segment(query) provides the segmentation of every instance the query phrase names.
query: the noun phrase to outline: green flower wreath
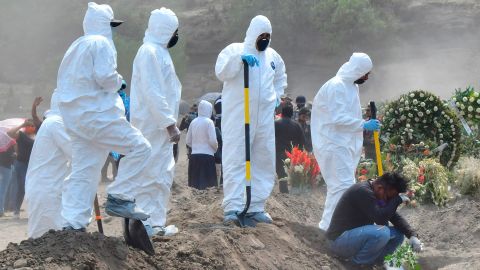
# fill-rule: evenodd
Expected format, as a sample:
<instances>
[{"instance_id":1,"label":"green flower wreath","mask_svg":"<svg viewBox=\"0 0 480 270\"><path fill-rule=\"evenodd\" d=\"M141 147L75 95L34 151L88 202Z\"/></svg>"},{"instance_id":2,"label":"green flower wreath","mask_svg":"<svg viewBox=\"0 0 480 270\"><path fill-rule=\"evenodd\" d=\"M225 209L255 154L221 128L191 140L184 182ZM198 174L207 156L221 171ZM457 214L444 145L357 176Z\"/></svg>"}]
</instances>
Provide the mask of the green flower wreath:
<instances>
[{"instance_id":1,"label":"green flower wreath","mask_svg":"<svg viewBox=\"0 0 480 270\"><path fill-rule=\"evenodd\" d=\"M431 93L421 90L417 90L403 95L397 100L391 102L385 105L382 132L383 141L389 142L389 149L396 149L397 154L408 156L409 150L419 144L422 145L429 151L447 142L448 146L442 151L437 154L442 165L451 168L457 161L460 155L461 149L459 146L461 134L460 124L458 119L455 114L446 103L443 103L441 99Z\"/></svg>"}]
</instances>

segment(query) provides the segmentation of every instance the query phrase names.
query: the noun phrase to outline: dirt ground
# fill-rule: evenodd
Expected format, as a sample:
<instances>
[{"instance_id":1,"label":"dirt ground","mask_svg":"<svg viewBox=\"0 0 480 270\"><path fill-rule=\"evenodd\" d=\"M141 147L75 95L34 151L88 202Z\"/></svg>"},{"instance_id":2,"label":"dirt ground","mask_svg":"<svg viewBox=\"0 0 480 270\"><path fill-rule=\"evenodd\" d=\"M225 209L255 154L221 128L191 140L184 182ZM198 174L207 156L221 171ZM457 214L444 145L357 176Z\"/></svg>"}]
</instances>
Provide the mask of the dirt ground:
<instances>
[{"instance_id":1,"label":"dirt ground","mask_svg":"<svg viewBox=\"0 0 480 270\"><path fill-rule=\"evenodd\" d=\"M0 249L7 248L0 252L0 269L183 269L345 269L341 260L329 254L326 249L326 243L317 226L323 207L325 186L311 193L300 195L286 195L278 193L278 185L268 202L267 209L274 219L274 224L245 229L222 224L222 211L221 207L222 191L215 188L204 191L199 191L186 187L186 161L183 155L177 166L175 183L172 189L171 208L169 212L168 224L175 224L181 231L175 236L154 238L155 256L149 256L140 251L129 248L124 245L122 236L121 220L117 218L105 217L104 226L106 237L97 233L96 223L92 223L88 229L89 233L51 232L36 240L20 241L26 238L26 212L23 211L19 220L15 220L10 216L0 218ZM432 205L400 209L418 231L421 239L425 242L426 248L420 256L421 269L480 269L480 203L470 198L459 198L447 207L438 209ZM100 201L105 202L105 183L100 186Z\"/></svg>"}]
</instances>

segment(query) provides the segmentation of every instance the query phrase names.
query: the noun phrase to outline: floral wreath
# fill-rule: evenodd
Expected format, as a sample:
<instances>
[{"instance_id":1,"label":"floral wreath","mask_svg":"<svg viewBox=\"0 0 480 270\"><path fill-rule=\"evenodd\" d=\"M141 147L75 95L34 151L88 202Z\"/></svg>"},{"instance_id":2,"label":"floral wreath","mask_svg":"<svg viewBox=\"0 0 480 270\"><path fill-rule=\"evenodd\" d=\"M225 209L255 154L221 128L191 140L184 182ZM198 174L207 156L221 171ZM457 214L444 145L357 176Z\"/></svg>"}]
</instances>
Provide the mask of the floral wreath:
<instances>
[{"instance_id":1,"label":"floral wreath","mask_svg":"<svg viewBox=\"0 0 480 270\"><path fill-rule=\"evenodd\" d=\"M456 89L455 93L452 99L455 103L457 108L468 124L472 130L478 130L478 126L480 123L480 92L475 91L473 87L468 87L464 90L460 89Z\"/></svg>"},{"instance_id":2,"label":"floral wreath","mask_svg":"<svg viewBox=\"0 0 480 270\"><path fill-rule=\"evenodd\" d=\"M425 145L425 149L433 149L445 143L449 145L443 150L437 153L441 164L448 168L452 168L458 160L461 150L459 146L461 134L461 129L459 121L452 109L437 96L429 92L421 90L417 90L400 96L400 98L385 105L382 132L382 139L387 142L396 149L397 153L403 154L407 153L412 146L421 145ZM433 150L431 154L435 154Z\"/></svg>"}]
</instances>

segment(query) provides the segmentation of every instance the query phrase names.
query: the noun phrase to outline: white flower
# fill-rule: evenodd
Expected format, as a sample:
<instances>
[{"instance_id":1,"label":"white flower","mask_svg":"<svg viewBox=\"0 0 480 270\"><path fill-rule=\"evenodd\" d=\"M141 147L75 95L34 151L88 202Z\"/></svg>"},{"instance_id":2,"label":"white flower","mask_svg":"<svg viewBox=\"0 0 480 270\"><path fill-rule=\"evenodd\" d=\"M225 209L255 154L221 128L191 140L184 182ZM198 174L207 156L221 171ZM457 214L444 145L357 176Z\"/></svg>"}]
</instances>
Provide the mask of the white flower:
<instances>
[{"instance_id":1,"label":"white flower","mask_svg":"<svg viewBox=\"0 0 480 270\"><path fill-rule=\"evenodd\" d=\"M453 119L449 119L451 120L448 122L453 123Z\"/></svg>"},{"instance_id":2,"label":"white flower","mask_svg":"<svg viewBox=\"0 0 480 270\"><path fill-rule=\"evenodd\" d=\"M392 127L395 125L391 124L389 126L390 128L394 128Z\"/></svg>"},{"instance_id":3,"label":"white flower","mask_svg":"<svg viewBox=\"0 0 480 270\"><path fill-rule=\"evenodd\" d=\"M403 108L399 108L399 112L403 112Z\"/></svg>"},{"instance_id":4,"label":"white flower","mask_svg":"<svg viewBox=\"0 0 480 270\"><path fill-rule=\"evenodd\" d=\"M405 141L403 140L401 140L401 144L405 144Z\"/></svg>"},{"instance_id":5,"label":"white flower","mask_svg":"<svg viewBox=\"0 0 480 270\"><path fill-rule=\"evenodd\" d=\"M413 116L413 114L412 113L408 113L408 117L412 118Z\"/></svg>"},{"instance_id":6,"label":"white flower","mask_svg":"<svg viewBox=\"0 0 480 270\"><path fill-rule=\"evenodd\" d=\"M477 103L480 104L480 99L477 99Z\"/></svg>"},{"instance_id":7,"label":"white flower","mask_svg":"<svg viewBox=\"0 0 480 270\"><path fill-rule=\"evenodd\" d=\"M432 101L434 100L434 97L432 96L430 96L429 100Z\"/></svg>"},{"instance_id":8,"label":"white flower","mask_svg":"<svg viewBox=\"0 0 480 270\"><path fill-rule=\"evenodd\" d=\"M410 110L410 109L407 105L405 108L406 111Z\"/></svg>"},{"instance_id":9,"label":"white flower","mask_svg":"<svg viewBox=\"0 0 480 270\"><path fill-rule=\"evenodd\" d=\"M414 99L413 102L414 105L417 105L418 104L418 100Z\"/></svg>"},{"instance_id":10,"label":"white flower","mask_svg":"<svg viewBox=\"0 0 480 270\"><path fill-rule=\"evenodd\" d=\"M476 111L478 113L480 113L480 108L477 108Z\"/></svg>"},{"instance_id":11,"label":"white flower","mask_svg":"<svg viewBox=\"0 0 480 270\"><path fill-rule=\"evenodd\" d=\"M410 133L413 133L413 129L409 129Z\"/></svg>"},{"instance_id":12,"label":"white flower","mask_svg":"<svg viewBox=\"0 0 480 270\"><path fill-rule=\"evenodd\" d=\"M417 117L415 117L415 121L418 122L421 120Z\"/></svg>"},{"instance_id":13,"label":"white flower","mask_svg":"<svg viewBox=\"0 0 480 270\"><path fill-rule=\"evenodd\" d=\"M433 109L435 112L438 111L438 107L436 106L435 105Z\"/></svg>"},{"instance_id":14,"label":"white flower","mask_svg":"<svg viewBox=\"0 0 480 270\"><path fill-rule=\"evenodd\" d=\"M474 116L472 114L468 114L468 118L472 118Z\"/></svg>"},{"instance_id":15,"label":"white flower","mask_svg":"<svg viewBox=\"0 0 480 270\"><path fill-rule=\"evenodd\" d=\"M418 112L418 116L421 117L423 117L424 113L423 115L423 112Z\"/></svg>"},{"instance_id":16,"label":"white flower","mask_svg":"<svg viewBox=\"0 0 480 270\"><path fill-rule=\"evenodd\" d=\"M411 122L411 119L409 119L405 120L409 123Z\"/></svg>"},{"instance_id":17,"label":"white flower","mask_svg":"<svg viewBox=\"0 0 480 270\"><path fill-rule=\"evenodd\" d=\"M455 104L458 108L460 106L460 102L456 102Z\"/></svg>"},{"instance_id":18,"label":"white flower","mask_svg":"<svg viewBox=\"0 0 480 270\"><path fill-rule=\"evenodd\" d=\"M443 138L443 134L439 134L439 138Z\"/></svg>"},{"instance_id":19,"label":"white flower","mask_svg":"<svg viewBox=\"0 0 480 270\"><path fill-rule=\"evenodd\" d=\"M426 104L423 102L421 102L420 105L421 107L425 107Z\"/></svg>"},{"instance_id":20,"label":"white flower","mask_svg":"<svg viewBox=\"0 0 480 270\"><path fill-rule=\"evenodd\" d=\"M302 173L303 171L303 166L301 165L297 165L294 167L294 171L297 173Z\"/></svg>"},{"instance_id":21,"label":"white flower","mask_svg":"<svg viewBox=\"0 0 480 270\"><path fill-rule=\"evenodd\" d=\"M390 107L389 112L393 112L394 111L392 107L391 109Z\"/></svg>"},{"instance_id":22,"label":"white flower","mask_svg":"<svg viewBox=\"0 0 480 270\"><path fill-rule=\"evenodd\" d=\"M409 104L408 100L406 101L405 102L405 106L408 106Z\"/></svg>"},{"instance_id":23,"label":"white flower","mask_svg":"<svg viewBox=\"0 0 480 270\"><path fill-rule=\"evenodd\" d=\"M401 119L402 121L406 119L406 117L407 116L403 115L400 117L400 121Z\"/></svg>"},{"instance_id":24,"label":"white flower","mask_svg":"<svg viewBox=\"0 0 480 270\"><path fill-rule=\"evenodd\" d=\"M424 146L424 142L422 141L418 144L423 147Z\"/></svg>"},{"instance_id":25,"label":"white flower","mask_svg":"<svg viewBox=\"0 0 480 270\"><path fill-rule=\"evenodd\" d=\"M465 112L464 111L460 111L460 113L463 117L465 114Z\"/></svg>"},{"instance_id":26,"label":"white flower","mask_svg":"<svg viewBox=\"0 0 480 270\"><path fill-rule=\"evenodd\" d=\"M480 95L478 92L474 92L473 96L474 94L474 97L479 97Z\"/></svg>"},{"instance_id":27,"label":"white flower","mask_svg":"<svg viewBox=\"0 0 480 270\"><path fill-rule=\"evenodd\" d=\"M470 97L469 100L470 103L473 103L475 101L474 97Z\"/></svg>"},{"instance_id":28,"label":"white flower","mask_svg":"<svg viewBox=\"0 0 480 270\"><path fill-rule=\"evenodd\" d=\"M414 92L413 94L412 92L410 95L411 98L414 98L415 96Z\"/></svg>"},{"instance_id":29,"label":"white flower","mask_svg":"<svg viewBox=\"0 0 480 270\"><path fill-rule=\"evenodd\" d=\"M440 113L443 115L445 115L445 112L443 111Z\"/></svg>"},{"instance_id":30,"label":"white flower","mask_svg":"<svg viewBox=\"0 0 480 270\"><path fill-rule=\"evenodd\" d=\"M438 141L441 143L439 144L443 144L444 141L442 140Z\"/></svg>"},{"instance_id":31,"label":"white flower","mask_svg":"<svg viewBox=\"0 0 480 270\"><path fill-rule=\"evenodd\" d=\"M430 110L426 110L426 114L430 114L432 112Z\"/></svg>"},{"instance_id":32,"label":"white flower","mask_svg":"<svg viewBox=\"0 0 480 270\"><path fill-rule=\"evenodd\" d=\"M410 128L410 124L406 124L406 128Z\"/></svg>"},{"instance_id":33,"label":"white flower","mask_svg":"<svg viewBox=\"0 0 480 270\"><path fill-rule=\"evenodd\" d=\"M455 126L453 125L451 125L452 130Z\"/></svg>"},{"instance_id":34,"label":"white flower","mask_svg":"<svg viewBox=\"0 0 480 270\"><path fill-rule=\"evenodd\" d=\"M463 102L467 102L468 100L468 98L467 97L463 97L462 101L463 99Z\"/></svg>"},{"instance_id":35,"label":"white flower","mask_svg":"<svg viewBox=\"0 0 480 270\"><path fill-rule=\"evenodd\" d=\"M471 112L475 109L471 106L468 106L468 111Z\"/></svg>"},{"instance_id":36,"label":"white flower","mask_svg":"<svg viewBox=\"0 0 480 270\"><path fill-rule=\"evenodd\" d=\"M400 102L404 102L404 98L402 98L401 97Z\"/></svg>"},{"instance_id":37,"label":"white flower","mask_svg":"<svg viewBox=\"0 0 480 270\"><path fill-rule=\"evenodd\" d=\"M422 98L425 96L423 95L425 94L421 93L418 95Z\"/></svg>"},{"instance_id":38,"label":"white flower","mask_svg":"<svg viewBox=\"0 0 480 270\"><path fill-rule=\"evenodd\" d=\"M456 97L452 97L454 98L451 100L456 101Z\"/></svg>"},{"instance_id":39,"label":"white flower","mask_svg":"<svg viewBox=\"0 0 480 270\"><path fill-rule=\"evenodd\" d=\"M425 120L423 120L422 123L427 123L427 121Z\"/></svg>"}]
</instances>

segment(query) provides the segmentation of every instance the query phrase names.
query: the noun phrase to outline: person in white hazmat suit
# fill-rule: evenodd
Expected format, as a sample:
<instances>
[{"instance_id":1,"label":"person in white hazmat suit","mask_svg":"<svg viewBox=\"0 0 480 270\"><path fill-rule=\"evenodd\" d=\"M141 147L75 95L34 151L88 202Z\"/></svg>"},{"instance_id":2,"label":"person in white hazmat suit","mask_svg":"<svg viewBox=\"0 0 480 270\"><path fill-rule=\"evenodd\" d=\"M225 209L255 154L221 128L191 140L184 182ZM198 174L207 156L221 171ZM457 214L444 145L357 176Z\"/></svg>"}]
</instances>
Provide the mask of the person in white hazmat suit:
<instances>
[{"instance_id":1,"label":"person in white hazmat suit","mask_svg":"<svg viewBox=\"0 0 480 270\"><path fill-rule=\"evenodd\" d=\"M178 143L180 132L176 126L181 96L181 84L178 78L168 49L173 47L178 40L178 31L179 22L174 12L169 9L161 8L151 12L143 44L139 49L133 63L133 69L130 100L131 108L131 123L140 130L152 145L152 158L141 174L142 181L137 192L136 201L138 206L149 214L150 218L144 222L149 235L156 234L164 234L168 204L170 196L170 189L173 183L174 169L173 142ZM134 165L123 159L121 167L130 167Z\"/></svg>"},{"instance_id":2,"label":"person in white hazmat suit","mask_svg":"<svg viewBox=\"0 0 480 270\"><path fill-rule=\"evenodd\" d=\"M378 120L363 121L358 86L366 81L373 65L369 55L362 53L354 53L350 58L339 70L336 75L322 86L314 99L311 120L311 131L314 153L319 165L323 177L327 185L327 195L322 218L319 224L320 229L326 231L329 226L335 208L341 196L349 187L355 183L355 171L361 156L363 141L363 129L376 130L380 127Z\"/></svg>"},{"instance_id":3,"label":"person in white hazmat suit","mask_svg":"<svg viewBox=\"0 0 480 270\"><path fill-rule=\"evenodd\" d=\"M273 188L275 179L275 144L274 111L287 85L287 78L284 61L278 53L269 46L272 29L269 19L260 15L253 18L249 26L243 43L233 43L221 51L218 57L215 68L218 79L223 82L222 101L222 123L223 151L222 155L224 181L223 185L224 193L223 205L224 211L224 222L237 221L236 213L243 210L245 203L245 152L244 119L244 78L242 59L249 63L250 111L251 177L252 189L252 198L248 216L259 222L271 223L272 219L265 211L265 203Z\"/></svg>"},{"instance_id":4,"label":"person in white hazmat suit","mask_svg":"<svg viewBox=\"0 0 480 270\"><path fill-rule=\"evenodd\" d=\"M116 72L116 51L113 43L111 27L119 25L121 21L114 20L111 7L90 2L83 23L85 35L74 41L67 51L58 70L57 89L59 96L59 107L67 132L71 136L72 158L72 172L65 182L65 187L62 197L62 215L65 220L64 229L71 230L84 230L90 221L93 203L100 178L100 171L109 152L113 151L125 155L122 164L127 162L131 166L120 166L116 181L109 186L107 190L108 194L105 211L110 215L140 220L146 220L149 216L136 206L133 193L140 187L142 179L141 173L147 164L151 153L150 143L144 138L140 131L133 127L125 118L125 109L121 99L117 92L122 86L122 76Z\"/></svg>"},{"instance_id":5,"label":"person in white hazmat suit","mask_svg":"<svg viewBox=\"0 0 480 270\"><path fill-rule=\"evenodd\" d=\"M59 113L57 94L54 92L52 96L50 110L45 113L46 117L36 135L35 142L32 150L29 164L26 176L25 191L25 195L27 204L28 220L28 238L38 238L51 229L56 230L62 229L63 224L63 220L60 214L62 207L62 191L64 181L70 172L71 150L70 138L65 130L63 120Z\"/></svg>"}]
</instances>

